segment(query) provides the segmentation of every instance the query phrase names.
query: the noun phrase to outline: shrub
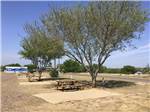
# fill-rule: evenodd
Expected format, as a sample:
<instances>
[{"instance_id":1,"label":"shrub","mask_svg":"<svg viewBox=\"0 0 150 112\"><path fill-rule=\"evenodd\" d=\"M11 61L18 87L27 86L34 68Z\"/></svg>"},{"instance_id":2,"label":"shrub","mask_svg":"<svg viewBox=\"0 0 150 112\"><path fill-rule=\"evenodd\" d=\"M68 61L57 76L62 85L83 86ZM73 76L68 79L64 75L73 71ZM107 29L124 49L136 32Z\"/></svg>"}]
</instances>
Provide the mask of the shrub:
<instances>
[{"instance_id":1,"label":"shrub","mask_svg":"<svg viewBox=\"0 0 150 112\"><path fill-rule=\"evenodd\" d=\"M18 63L14 63L16 64L9 64L4 66L14 66L12 67L19 66L19 67L22 66Z\"/></svg>"},{"instance_id":2,"label":"shrub","mask_svg":"<svg viewBox=\"0 0 150 112\"><path fill-rule=\"evenodd\" d=\"M121 73L121 70L118 68L106 68L108 69L104 72L109 73Z\"/></svg>"},{"instance_id":3,"label":"shrub","mask_svg":"<svg viewBox=\"0 0 150 112\"><path fill-rule=\"evenodd\" d=\"M2 72L5 70L5 66L1 66L0 69Z\"/></svg>"},{"instance_id":4,"label":"shrub","mask_svg":"<svg viewBox=\"0 0 150 112\"><path fill-rule=\"evenodd\" d=\"M128 66L124 66L121 70L121 73L128 74L134 74L136 72L136 68L133 66L132 66L126 65Z\"/></svg>"},{"instance_id":5,"label":"shrub","mask_svg":"<svg viewBox=\"0 0 150 112\"><path fill-rule=\"evenodd\" d=\"M82 65L76 61L72 60L68 60L66 61L62 64L60 66L60 71L63 72L86 72L86 70L83 65ZM103 73L108 69L104 66L101 66L100 71L99 72ZM94 70L98 68L98 65L97 64L93 64L93 68Z\"/></svg>"},{"instance_id":6,"label":"shrub","mask_svg":"<svg viewBox=\"0 0 150 112\"><path fill-rule=\"evenodd\" d=\"M31 64L27 64L29 65L25 65L25 67L28 67L28 71L32 73L33 72L35 72L37 67L35 66L37 65Z\"/></svg>"},{"instance_id":7,"label":"shrub","mask_svg":"<svg viewBox=\"0 0 150 112\"><path fill-rule=\"evenodd\" d=\"M64 67L64 65L62 64L59 65L60 71L61 72L65 72Z\"/></svg>"},{"instance_id":8,"label":"shrub","mask_svg":"<svg viewBox=\"0 0 150 112\"><path fill-rule=\"evenodd\" d=\"M101 66L100 70L98 71L101 73L105 73L107 71L107 67L105 66Z\"/></svg>"},{"instance_id":9,"label":"shrub","mask_svg":"<svg viewBox=\"0 0 150 112\"><path fill-rule=\"evenodd\" d=\"M71 60L67 60L63 63L64 64L60 66L61 71L66 72L81 72L85 71L83 66L76 61Z\"/></svg>"},{"instance_id":10,"label":"shrub","mask_svg":"<svg viewBox=\"0 0 150 112\"><path fill-rule=\"evenodd\" d=\"M50 73L49 73L52 78L58 77L59 75L58 70L56 68L52 68L50 71Z\"/></svg>"},{"instance_id":11,"label":"shrub","mask_svg":"<svg viewBox=\"0 0 150 112\"><path fill-rule=\"evenodd\" d=\"M143 68L143 73L145 73L150 74L150 70L149 63L147 66Z\"/></svg>"}]
</instances>

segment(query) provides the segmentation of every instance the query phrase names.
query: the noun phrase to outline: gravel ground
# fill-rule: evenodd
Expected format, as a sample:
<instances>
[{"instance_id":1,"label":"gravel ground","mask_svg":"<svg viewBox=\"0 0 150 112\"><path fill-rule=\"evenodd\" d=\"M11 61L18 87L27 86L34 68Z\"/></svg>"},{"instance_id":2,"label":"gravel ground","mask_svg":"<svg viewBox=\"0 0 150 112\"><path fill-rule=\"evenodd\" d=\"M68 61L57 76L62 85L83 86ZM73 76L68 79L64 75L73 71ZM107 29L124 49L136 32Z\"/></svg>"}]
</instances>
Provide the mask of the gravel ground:
<instances>
[{"instance_id":1,"label":"gravel ground","mask_svg":"<svg viewBox=\"0 0 150 112\"><path fill-rule=\"evenodd\" d=\"M37 106L43 103L45 102L41 99L39 99L24 92L23 91L21 87L19 86L18 81L15 75L14 77L14 74L3 74L1 75L2 83L2 95L1 99L2 103L2 112L31 112L30 109L30 107L35 106Z\"/></svg>"}]
</instances>

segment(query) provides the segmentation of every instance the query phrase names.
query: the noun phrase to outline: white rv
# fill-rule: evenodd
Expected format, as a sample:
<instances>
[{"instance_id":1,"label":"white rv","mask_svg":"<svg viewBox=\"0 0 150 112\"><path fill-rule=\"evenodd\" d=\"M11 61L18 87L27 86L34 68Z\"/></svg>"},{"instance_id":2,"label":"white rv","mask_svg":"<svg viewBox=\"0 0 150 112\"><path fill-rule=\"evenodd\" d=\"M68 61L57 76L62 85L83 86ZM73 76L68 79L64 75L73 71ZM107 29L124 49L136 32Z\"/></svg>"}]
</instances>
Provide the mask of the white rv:
<instances>
[{"instance_id":1,"label":"white rv","mask_svg":"<svg viewBox=\"0 0 150 112\"><path fill-rule=\"evenodd\" d=\"M6 66L4 72L9 73L27 73L28 72L28 68L26 67L16 67Z\"/></svg>"}]
</instances>

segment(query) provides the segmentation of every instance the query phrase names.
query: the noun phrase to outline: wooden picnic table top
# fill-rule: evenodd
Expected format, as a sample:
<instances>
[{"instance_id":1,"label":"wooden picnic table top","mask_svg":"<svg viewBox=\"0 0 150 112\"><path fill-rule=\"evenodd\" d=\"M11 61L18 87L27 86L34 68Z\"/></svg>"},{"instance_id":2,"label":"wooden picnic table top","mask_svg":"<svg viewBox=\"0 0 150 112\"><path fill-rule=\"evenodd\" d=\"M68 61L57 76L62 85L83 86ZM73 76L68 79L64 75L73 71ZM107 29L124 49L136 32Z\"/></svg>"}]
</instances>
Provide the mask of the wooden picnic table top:
<instances>
[{"instance_id":1,"label":"wooden picnic table top","mask_svg":"<svg viewBox=\"0 0 150 112\"><path fill-rule=\"evenodd\" d=\"M74 85L79 81L73 80L65 80L61 81L63 80L59 81L61 80L57 81L57 86L66 85Z\"/></svg>"},{"instance_id":2,"label":"wooden picnic table top","mask_svg":"<svg viewBox=\"0 0 150 112\"><path fill-rule=\"evenodd\" d=\"M75 80L57 80L57 82L78 82Z\"/></svg>"},{"instance_id":3,"label":"wooden picnic table top","mask_svg":"<svg viewBox=\"0 0 150 112\"><path fill-rule=\"evenodd\" d=\"M68 90L72 89L70 90L75 89L80 89L81 87L78 83L78 81L74 80L61 80L57 81L57 89L59 89L64 91L66 89L70 89Z\"/></svg>"},{"instance_id":4,"label":"wooden picnic table top","mask_svg":"<svg viewBox=\"0 0 150 112\"><path fill-rule=\"evenodd\" d=\"M75 83L79 81L73 80L65 80L61 81L63 80L59 80L55 82L60 83Z\"/></svg>"}]
</instances>

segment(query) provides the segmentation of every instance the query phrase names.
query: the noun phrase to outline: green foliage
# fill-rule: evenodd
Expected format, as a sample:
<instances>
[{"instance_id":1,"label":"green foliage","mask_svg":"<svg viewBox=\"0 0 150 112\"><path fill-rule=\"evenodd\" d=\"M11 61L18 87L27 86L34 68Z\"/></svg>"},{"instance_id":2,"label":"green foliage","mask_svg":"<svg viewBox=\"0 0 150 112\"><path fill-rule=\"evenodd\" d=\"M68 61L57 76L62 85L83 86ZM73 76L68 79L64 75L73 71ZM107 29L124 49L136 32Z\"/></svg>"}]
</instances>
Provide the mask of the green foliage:
<instances>
[{"instance_id":1,"label":"green foliage","mask_svg":"<svg viewBox=\"0 0 150 112\"><path fill-rule=\"evenodd\" d=\"M82 65L76 61L72 60L67 60L62 64L60 66L60 70L63 72L86 72L86 70L83 65ZM107 70L108 69L104 66L101 66L99 72L102 73L106 72ZM97 64L93 64L93 70L96 69L98 69L98 65ZM88 65L87 68L89 68Z\"/></svg>"},{"instance_id":2,"label":"green foliage","mask_svg":"<svg viewBox=\"0 0 150 112\"><path fill-rule=\"evenodd\" d=\"M107 71L107 67L103 66L100 66L100 68L98 72L101 73L103 73ZM94 64L93 63L92 68L95 72L98 68L99 67L98 64Z\"/></svg>"},{"instance_id":3,"label":"green foliage","mask_svg":"<svg viewBox=\"0 0 150 112\"><path fill-rule=\"evenodd\" d=\"M55 78L59 76L58 70L56 68L52 68L49 73L49 75L53 78Z\"/></svg>"},{"instance_id":4,"label":"green foliage","mask_svg":"<svg viewBox=\"0 0 150 112\"><path fill-rule=\"evenodd\" d=\"M28 71L31 72L35 72L37 67L35 66L37 65L31 64L27 64L29 65L25 65L25 67L28 67Z\"/></svg>"},{"instance_id":5,"label":"green foliage","mask_svg":"<svg viewBox=\"0 0 150 112\"><path fill-rule=\"evenodd\" d=\"M39 68L49 66L52 59L59 58L63 55L64 55L63 41L58 38L54 37L52 37L49 35L47 35L47 33L39 24L38 26L36 22L35 24L26 24L24 30L25 28L26 34L27 32L27 37L24 38L21 43L22 50L19 53L22 57L27 59L31 60L33 64L39 67Z\"/></svg>"},{"instance_id":6,"label":"green foliage","mask_svg":"<svg viewBox=\"0 0 150 112\"><path fill-rule=\"evenodd\" d=\"M16 64L9 64L4 66L7 66L18 67L22 66L18 63L14 63Z\"/></svg>"},{"instance_id":7,"label":"green foliage","mask_svg":"<svg viewBox=\"0 0 150 112\"><path fill-rule=\"evenodd\" d=\"M65 72L64 67L64 65L62 64L60 64L59 67L60 72Z\"/></svg>"},{"instance_id":8,"label":"green foliage","mask_svg":"<svg viewBox=\"0 0 150 112\"><path fill-rule=\"evenodd\" d=\"M4 71L6 66L16 67L20 67L21 65L18 63L14 63L16 64L10 64L2 66L1 67L1 71Z\"/></svg>"},{"instance_id":9,"label":"green foliage","mask_svg":"<svg viewBox=\"0 0 150 112\"><path fill-rule=\"evenodd\" d=\"M150 74L150 70L149 63L147 66L143 68L143 73L147 73Z\"/></svg>"},{"instance_id":10,"label":"green foliage","mask_svg":"<svg viewBox=\"0 0 150 112\"><path fill-rule=\"evenodd\" d=\"M68 60L66 61L65 61L63 65L64 69L64 72L82 72L83 67L77 62L72 60Z\"/></svg>"},{"instance_id":11,"label":"green foliage","mask_svg":"<svg viewBox=\"0 0 150 112\"><path fill-rule=\"evenodd\" d=\"M5 66L0 66L0 70L3 72L5 70Z\"/></svg>"},{"instance_id":12,"label":"green foliage","mask_svg":"<svg viewBox=\"0 0 150 112\"><path fill-rule=\"evenodd\" d=\"M4 71L6 66L16 67L20 67L21 65L18 63L14 63L16 64L10 64L2 66L0 68L1 71Z\"/></svg>"},{"instance_id":13,"label":"green foliage","mask_svg":"<svg viewBox=\"0 0 150 112\"><path fill-rule=\"evenodd\" d=\"M83 66L77 62L73 60L67 60L63 63L64 64L60 66L61 71L66 72L81 72L85 71Z\"/></svg>"},{"instance_id":14,"label":"green foliage","mask_svg":"<svg viewBox=\"0 0 150 112\"><path fill-rule=\"evenodd\" d=\"M136 72L136 68L133 66L132 66L126 65L128 66L124 66L121 70L121 73L128 74L134 74Z\"/></svg>"},{"instance_id":15,"label":"green foliage","mask_svg":"<svg viewBox=\"0 0 150 112\"><path fill-rule=\"evenodd\" d=\"M103 66L101 66L99 72L101 73L105 73L107 71L107 67Z\"/></svg>"},{"instance_id":16,"label":"green foliage","mask_svg":"<svg viewBox=\"0 0 150 112\"><path fill-rule=\"evenodd\" d=\"M107 73L121 73L121 69L117 68L106 68L108 69L104 72Z\"/></svg>"}]
</instances>

